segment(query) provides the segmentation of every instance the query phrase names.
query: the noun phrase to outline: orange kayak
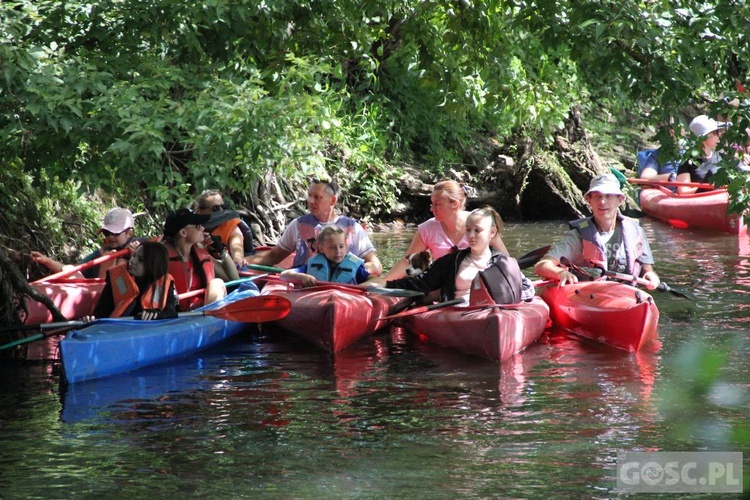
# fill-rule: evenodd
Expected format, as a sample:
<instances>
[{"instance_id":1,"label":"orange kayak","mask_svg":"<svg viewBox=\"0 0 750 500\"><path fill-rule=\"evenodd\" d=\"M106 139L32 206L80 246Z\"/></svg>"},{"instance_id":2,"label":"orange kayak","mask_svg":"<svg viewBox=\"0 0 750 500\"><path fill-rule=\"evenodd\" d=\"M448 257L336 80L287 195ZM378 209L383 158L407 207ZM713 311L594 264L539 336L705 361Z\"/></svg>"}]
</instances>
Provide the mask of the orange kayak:
<instances>
[{"instance_id":1,"label":"orange kayak","mask_svg":"<svg viewBox=\"0 0 750 500\"><path fill-rule=\"evenodd\" d=\"M285 330L300 336L323 349L332 352L340 351L388 324L380 319L401 309L411 302L413 298L382 295L377 293L342 285L330 284L306 288L295 288L292 283L282 281L270 280L263 287L260 295L276 295L286 297L293 305L288 315L274 324Z\"/></svg>"},{"instance_id":2,"label":"orange kayak","mask_svg":"<svg viewBox=\"0 0 750 500\"><path fill-rule=\"evenodd\" d=\"M537 341L542 335L549 322L549 308L540 298L535 297L532 302L508 306L478 307L447 307L405 317L402 320L407 328L425 340L469 354L493 360L504 361Z\"/></svg>"},{"instance_id":3,"label":"orange kayak","mask_svg":"<svg viewBox=\"0 0 750 500\"><path fill-rule=\"evenodd\" d=\"M550 307L550 315L554 324L575 334L625 350L636 352L657 337L659 311L652 297L647 293L625 284L612 281L590 281L567 285L560 287L555 283L545 284L536 291Z\"/></svg>"}]
</instances>

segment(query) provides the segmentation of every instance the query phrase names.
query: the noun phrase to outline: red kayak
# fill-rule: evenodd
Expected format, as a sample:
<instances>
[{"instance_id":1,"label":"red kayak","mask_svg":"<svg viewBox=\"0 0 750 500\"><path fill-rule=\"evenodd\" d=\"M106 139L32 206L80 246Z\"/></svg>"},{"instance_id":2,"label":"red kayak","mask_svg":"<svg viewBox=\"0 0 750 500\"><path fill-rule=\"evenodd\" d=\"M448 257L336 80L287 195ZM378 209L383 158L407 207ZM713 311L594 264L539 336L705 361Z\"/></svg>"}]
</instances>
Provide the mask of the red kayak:
<instances>
[{"instance_id":1,"label":"red kayak","mask_svg":"<svg viewBox=\"0 0 750 500\"><path fill-rule=\"evenodd\" d=\"M91 315L98 302L99 297L106 280L97 278L89 279L74 279L62 280L55 282L34 282L30 284L34 289L50 298L67 319L78 319L86 315ZM27 297L26 302L28 314L24 321L25 324L41 324L53 321L52 315L44 305Z\"/></svg>"},{"instance_id":2,"label":"red kayak","mask_svg":"<svg viewBox=\"0 0 750 500\"><path fill-rule=\"evenodd\" d=\"M625 350L636 352L657 337L657 331L659 312L651 296L647 293L628 285L613 281L590 281L567 285L560 287L555 283L546 284L538 289L538 293L550 307L550 315L554 324L575 334Z\"/></svg>"},{"instance_id":3,"label":"red kayak","mask_svg":"<svg viewBox=\"0 0 750 500\"><path fill-rule=\"evenodd\" d=\"M284 296L293 304L290 313L283 319L274 323L283 329L298 335L312 343L330 352L341 351L362 338L387 325L381 318L399 310L411 302L412 298L406 297L388 296L345 285L329 284L306 288L295 288L294 284L284 281L270 280L264 286L260 294Z\"/></svg>"},{"instance_id":4,"label":"red kayak","mask_svg":"<svg viewBox=\"0 0 750 500\"><path fill-rule=\"evenodd\" d=\"M402 318L405 326L425 340L469 354L493 360L503 361L513 356L538 340L547 326L549 318L549 308L540 298L535 297L532 302L506 306L476 307L446 307Z\"/></svg>"},{"instance_id":5,"label":"red kayak","mask_svg":"<svg viewBox=\"0 0 750 500\"><path fill-rule=\"evenodd\" d=\"M666 222L675 227L682 228L691 228L711 230L734 234L744 233L745 227L742 218L736 214L728 214L729 198L727 189L719 189L691 194L677 194L662 186L641 189L640 202L643 212L653 217Z\"/></svg>"}]
</instances>

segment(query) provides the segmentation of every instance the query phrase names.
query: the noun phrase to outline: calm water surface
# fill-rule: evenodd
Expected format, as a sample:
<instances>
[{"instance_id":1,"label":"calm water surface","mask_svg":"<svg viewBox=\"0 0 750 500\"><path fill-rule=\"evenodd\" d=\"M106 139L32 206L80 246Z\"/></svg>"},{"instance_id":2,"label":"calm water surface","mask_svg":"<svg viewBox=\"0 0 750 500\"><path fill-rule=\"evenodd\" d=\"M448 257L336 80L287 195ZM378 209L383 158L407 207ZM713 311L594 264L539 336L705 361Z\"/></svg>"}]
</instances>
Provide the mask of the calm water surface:
<instances>
[{"instance_id":1,"label":"calm water surface","mask_svg":"<svg viewBox=\"0 0 750 500\"><path fill-rule=\"evenodd\" d=\"M645 220L661 277L674 288L693 291L699 300L696 304L667 294L654 295L661 311L659 345L636 356L557 332L502 365L422 343L398 328L386 330L333 358L295 338L269 330L250 330L229 344L180 362L148 368L128 375L79 384L60 391L58 365L51 361L4 363L0 370L0 498L164 498L180 494L210 498L417 497L615 498L617 451L741 451L748 446L748 424L750 248L736 237L679 230ZM556 240L563 230L563 223L508 224L505 243L516 256ZM382 257L387 264L402 255L411 233L374 235ZM36 344L31 356L52 358Z\"/></svg>"}]
</instances>

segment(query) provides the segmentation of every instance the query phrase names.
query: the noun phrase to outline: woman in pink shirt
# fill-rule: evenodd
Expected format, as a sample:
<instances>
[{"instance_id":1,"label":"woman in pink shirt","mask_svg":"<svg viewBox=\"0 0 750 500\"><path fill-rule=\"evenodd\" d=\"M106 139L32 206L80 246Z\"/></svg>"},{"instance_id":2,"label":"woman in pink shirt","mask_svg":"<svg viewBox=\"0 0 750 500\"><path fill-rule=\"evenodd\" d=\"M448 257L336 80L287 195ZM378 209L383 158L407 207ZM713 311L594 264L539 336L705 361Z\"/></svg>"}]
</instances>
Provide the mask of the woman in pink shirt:
<instances>
[{"instance_id":1,"label":"woman in pink shirt","mask_svg":"<svg viewBox=\"0 0 750 500\"><path fill-rule=\"evenodd\" d=\"M433 259L437 259L449 253L469 247L465 237L466 221L470 212L466 211L466 195L463 187L458 183L452 180L444 180L439 182L434 186L431 196L431 211L434 217L419 225L404 259L399 260L383 278L387 280L394 280L404 276L409 265L408 256L414 253L430 250ZM489 244L494 249L507 254L507 250L501 238L502 226Z\"/></svg>"}]
</instances>

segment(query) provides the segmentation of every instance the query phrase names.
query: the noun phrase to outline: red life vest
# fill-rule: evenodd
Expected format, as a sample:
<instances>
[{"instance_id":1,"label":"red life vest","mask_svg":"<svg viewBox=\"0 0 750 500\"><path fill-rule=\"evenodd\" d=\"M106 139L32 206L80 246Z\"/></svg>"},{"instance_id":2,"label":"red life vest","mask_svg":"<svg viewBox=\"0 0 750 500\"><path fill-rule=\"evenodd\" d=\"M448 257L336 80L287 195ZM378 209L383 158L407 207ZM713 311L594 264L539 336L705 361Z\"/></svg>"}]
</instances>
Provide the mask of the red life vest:
<instances>
[{"instance_id":1,"label":"red life vest","mask_svg":"<svg viewBox=\"0 0 750 500\"><path fill-rule=\"evenodd\" d=\"M115 308L109 317L121 317L130 307L133 302L140 296L140 304L142 310L159 310L163 311L166 307L168 302L168 294L174 280L170 274L167 274L160 279L153 283L142 293L141 293L135 280L128 270L126 264L121 264L110 268L108 272L111 287L115 305Z\"/></svg>"},{"instance_id":2,"label":"red life vest","mask_svg":"<svg viewBox=\"0 0 750 500\"><path fill-rule=\"evenodd\" d=\"M569 223L570 227L578 230L582 240L583 258L592 265L607 270L608 266L606 249L599 239L597 228L592 216ZM640 277L641 267L640 258L643 252L643 239L639 224L636 220L623 216L618 213L617 217L621 224L623 245L624 243L628 269L624 272Z\"/></svg>"},{"instance_id":3,"label":"red life vest","mask_svg":"<svg viewBox=\"0 0 750 500\"><path fill-rule=\"evenodd\" d=\"M164 242L167 248L169 257L169 266L168 270L174 279L175 287L178 294L182 294L194 290L205 289L210 281L215 278L214 265L210 256L207 251L194 244L191 248L190 260L192 265L190 267L183 261L181 256L171 244ZM187 311L203 305L205 301L205 293L201 296L188 298L180 300L180 310ZM192 278L191 280L189 274L192 271Z\"/></svg>"}]
</instances>

